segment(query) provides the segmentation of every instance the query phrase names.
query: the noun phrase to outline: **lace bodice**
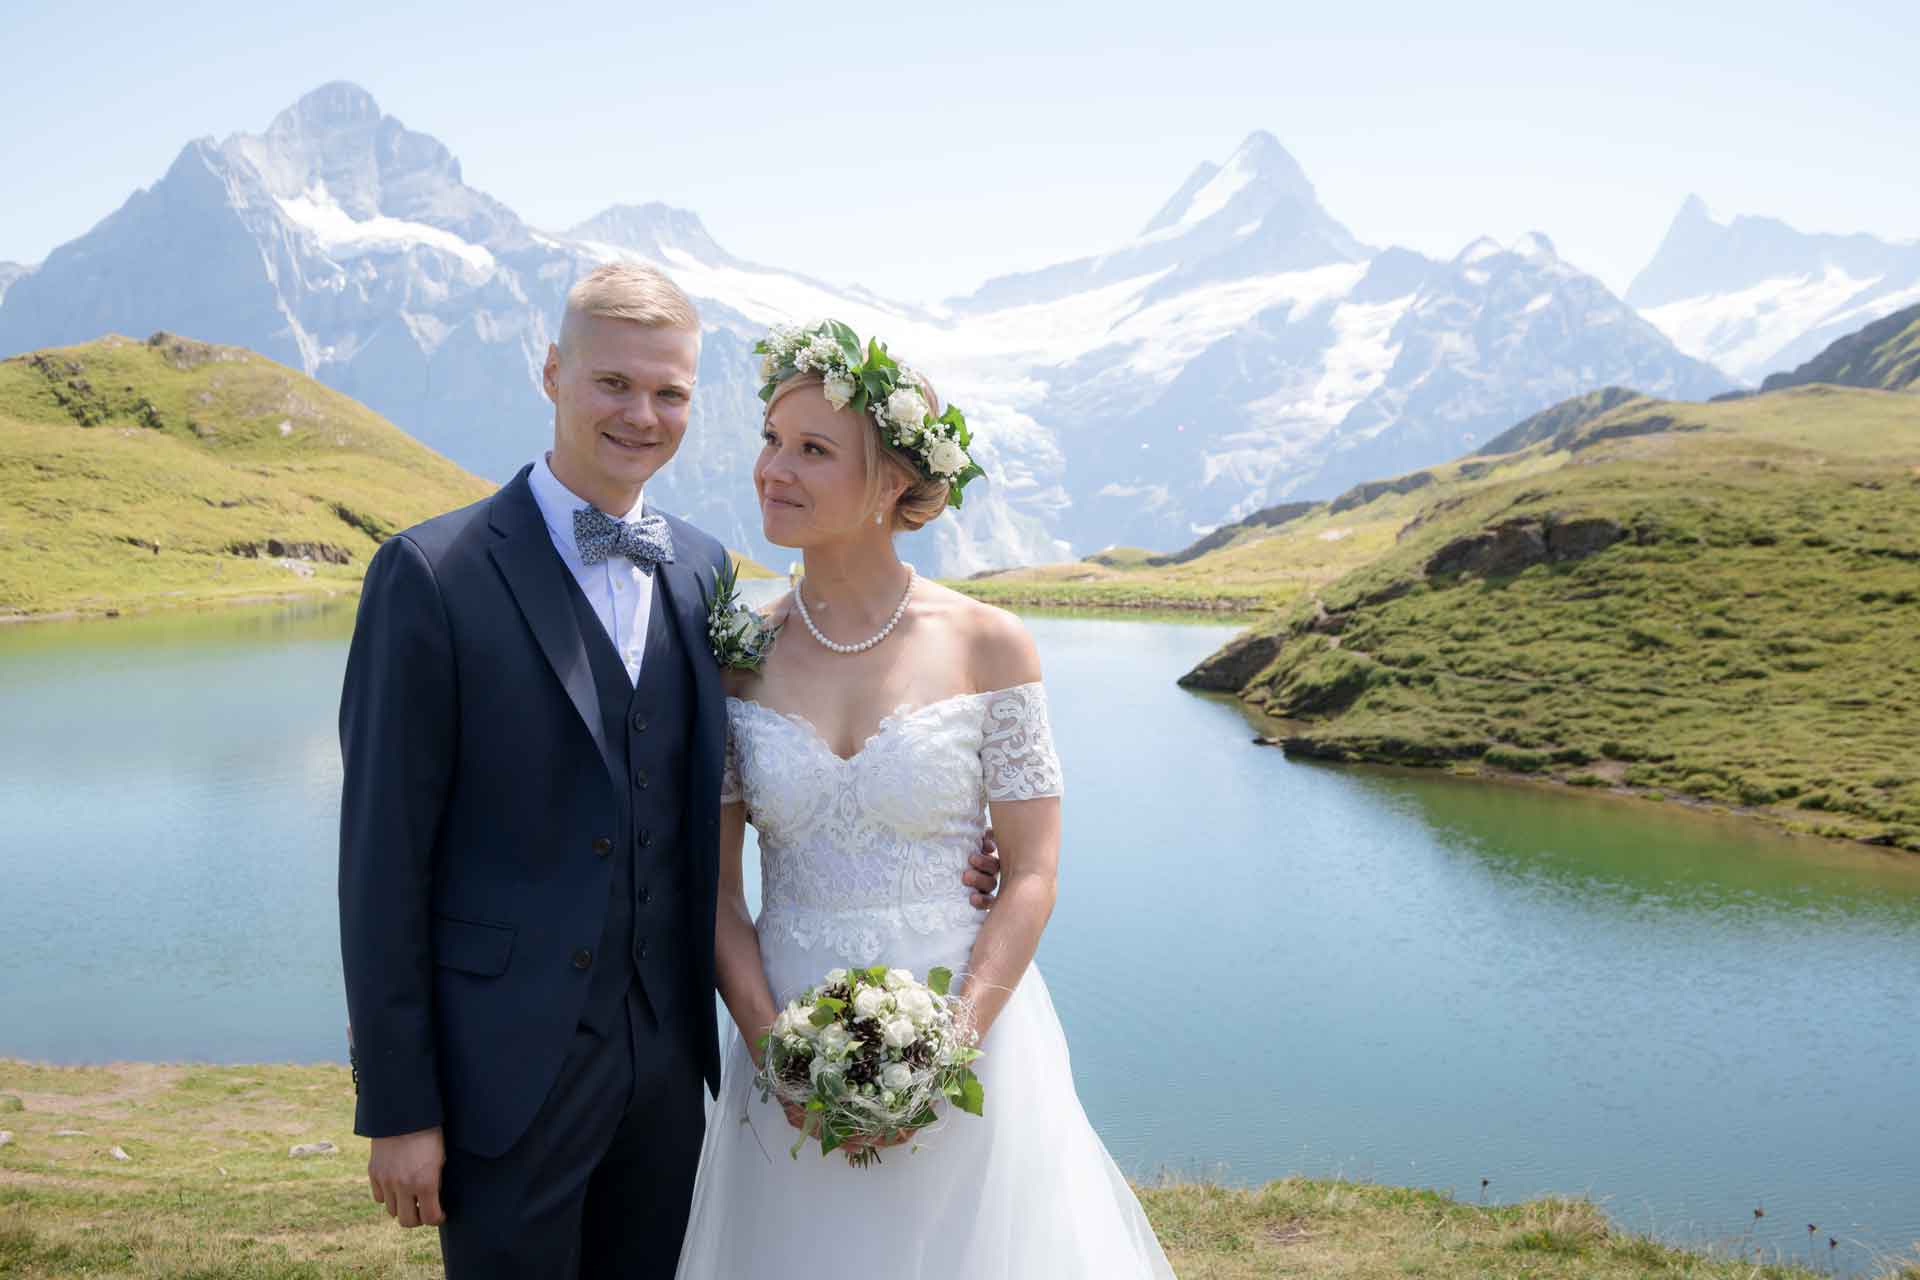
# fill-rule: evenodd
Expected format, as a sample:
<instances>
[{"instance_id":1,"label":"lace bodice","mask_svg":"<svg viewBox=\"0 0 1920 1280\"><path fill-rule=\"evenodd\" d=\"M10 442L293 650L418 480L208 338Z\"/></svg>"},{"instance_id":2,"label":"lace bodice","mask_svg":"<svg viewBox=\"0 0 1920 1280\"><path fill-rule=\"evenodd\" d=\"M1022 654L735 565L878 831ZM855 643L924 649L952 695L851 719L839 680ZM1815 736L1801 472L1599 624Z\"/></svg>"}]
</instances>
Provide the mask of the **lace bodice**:
<instances>
[{"instance_id":1,"label":"lace bodice","mask_svg":"<svg viewBox=\"0 0 1920 1280\"><path fill-rule=\"evenodd\" d=\"M975 926L979 917L960 878L984 831L986 803L1061 795L1061 768L1051 740L1044 689L1037 681L1007 689L960 695L888 715L852 758L838 757L809 721L743 699L727 699L728 734L722 803L744 801L759 837L762 878L761 934L832 952L852 965L886 961L895 938Z\"/></svg>"}]
</instances>

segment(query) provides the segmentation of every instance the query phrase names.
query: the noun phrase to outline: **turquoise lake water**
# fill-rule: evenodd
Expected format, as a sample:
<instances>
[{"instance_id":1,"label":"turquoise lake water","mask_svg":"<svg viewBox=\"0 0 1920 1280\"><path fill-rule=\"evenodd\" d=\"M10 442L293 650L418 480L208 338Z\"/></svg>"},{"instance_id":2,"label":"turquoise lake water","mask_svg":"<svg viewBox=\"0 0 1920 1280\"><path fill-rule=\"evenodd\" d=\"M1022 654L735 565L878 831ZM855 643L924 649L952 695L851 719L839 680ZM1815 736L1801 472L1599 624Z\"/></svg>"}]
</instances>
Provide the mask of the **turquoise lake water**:
<instances>
[{"instance_id":1,"label":"turquoise lake water","mask_svg":"<svg viewBox=\"0 0 1920 1280\"><path fill-rule=\"evenodd\" d=\"M1856 1272L1920 1238L1920 859L1786 837L1664 806L1421 774L1300 764L1248 743L1254 727L1233 703L1183 693L1172 680L1231 634L1215 626L1034 617L1068 779L1061 901L1039 955L1072 1043L1076 1078L1088 1112L1125 1170L1255 1181L1294 1172L1436 1186L1473 1199L1584 1191L1626 1225L1688 1243L1757 1245L1804 1257L1807 1222L1841 1239L1840 1266ZM333 891L339 761L333 723L352 610L317 606L0 629L0 1055L57 1060L339 1060L345 1057Z\"/></svg>"}]
</instances>

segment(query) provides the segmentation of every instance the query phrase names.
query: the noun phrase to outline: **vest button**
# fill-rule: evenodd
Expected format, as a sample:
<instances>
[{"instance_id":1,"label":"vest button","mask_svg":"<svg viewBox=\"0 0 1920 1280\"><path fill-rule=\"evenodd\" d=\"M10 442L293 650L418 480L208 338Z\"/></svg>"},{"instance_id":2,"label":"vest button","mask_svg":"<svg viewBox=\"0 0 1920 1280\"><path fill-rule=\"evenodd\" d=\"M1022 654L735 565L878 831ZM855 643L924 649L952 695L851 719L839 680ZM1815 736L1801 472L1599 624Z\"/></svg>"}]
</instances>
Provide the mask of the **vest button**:
<instances>
[{"instance_id":1,"label":"vest button","mask_svg":"<svg viewBox=\"0 0 1920 1280\"><path fill-rule=\"evenodd\" d=\"M648 719L644 714L636 712L631 719L632 728L637 732L643 733L647 731L648 727Z\"/></svg>"},{"instance_id":2,"label":"vest button","mask_svg":"<svg viewBox=\"0 0 1920 1280\"><path fill-rule=\"evenodd\" d=\"M638 946L637 951L639 958L645 959L648 953L649 945L646 941L641 941Z\"/></svg>"},{"instance_id":3,"label":"vest button","mask_svg":"<svg viewBox=\"0 0 1920 1280\"><path fill-rule=\"evenodd\" d=\"M574 952L572 958L572 966L578 970L586 970L592 965L592 952L584 947Z\"/></svg>"},{"instance_id":4,"label":"vest button","mask_svg":"<svg viewBox=\"0 0 1920 1280\"><path fill-rule=\"evenodd\" d=\"M602 836L595 838L592 842L591 848L597 856L604 857L611 853L612 847L612 842L610 838Z\"/></svg>"},{"instance_id":5,"label":"vest button","mask_svg":"<svg viewBox=\"0 0 1920 1280\"><path fill-rule=\"evenodd\" d=\"M642 791L648 788L648 776L644 770L636 769L634 776L635 786Z\"/></svg>"},{"instance_id":6,"label":"vest button","mask_svg":"<svg viewBox=\"0 0 1920 1280\"><path fill-rule=\"evenodd\" d=\"M649 847L652 842L652 836L650 830L642 829L638 835L638 843L642 848Z\"/></svg>"},{"instance_id":7,"label":"vest button","mask_svg":"<svg viewBox=\"0 0 1920 1280\"><path fill-rule=\"evenodd\" d=\"M641 905L645 905L650 903L652 896L650 888L642 887L639 892L638 900Z\"/></svg>"}]
</instances>

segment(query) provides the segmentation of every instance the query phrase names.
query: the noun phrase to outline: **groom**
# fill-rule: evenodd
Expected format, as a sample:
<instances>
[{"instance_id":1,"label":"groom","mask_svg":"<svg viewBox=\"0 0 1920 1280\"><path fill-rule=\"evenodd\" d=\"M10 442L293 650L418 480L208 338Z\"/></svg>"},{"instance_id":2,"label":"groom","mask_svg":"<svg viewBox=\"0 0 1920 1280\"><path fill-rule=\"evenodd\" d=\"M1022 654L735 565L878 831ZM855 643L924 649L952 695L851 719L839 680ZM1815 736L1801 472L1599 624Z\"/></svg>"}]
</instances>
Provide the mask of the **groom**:
<instances>
[{"instance_id":1,"label":"groom","mask_svg":"<svg viewBox=\"0 0 1920 1280\"><path fill-rule=\"evenodd\" d=\"M358 1087L355 1132L372 1138L371 1195L405 1226L438 1225L449 1279L673 1275L705 1120L700 1088L719 1089L713 948L724 695L706 631L713 576L727 554L716 540L674 517L643 510L643 486L675 453L686 430L701 340L693 304L658 271L620 263L595 270L574 286L542 379L555 408L553 447L490 498L390 538L369 563L339 710L344 768L339 883L344 974ZM983 854L966 879L977 892L994 888L994 860Z\"/></svg>"}]
</instances>

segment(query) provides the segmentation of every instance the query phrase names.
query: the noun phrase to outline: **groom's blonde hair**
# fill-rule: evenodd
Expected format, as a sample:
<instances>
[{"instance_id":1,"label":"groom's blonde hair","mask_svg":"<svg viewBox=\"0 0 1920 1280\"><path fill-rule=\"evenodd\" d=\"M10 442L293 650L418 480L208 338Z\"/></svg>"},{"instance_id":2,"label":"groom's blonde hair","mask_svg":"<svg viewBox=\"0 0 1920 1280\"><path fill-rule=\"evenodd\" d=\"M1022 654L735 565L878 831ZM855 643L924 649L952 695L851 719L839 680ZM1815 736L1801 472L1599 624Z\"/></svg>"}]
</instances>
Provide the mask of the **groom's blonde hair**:
<instances>
[{"instance_id":1,"label":"groom's blonde hair","mask_svg":"<svg viewBox=\"0 0 1920 1280\"><path fill-rule=\"evenodd\" d=\"M616 262L600 265L577 282L568 293L558 343L562 352L569 350L583 320L591 316L630 320L646 326L687 331L700 338L700 319L692 302L663 272L642 263Z\"/></svg>"}]
</instances>

